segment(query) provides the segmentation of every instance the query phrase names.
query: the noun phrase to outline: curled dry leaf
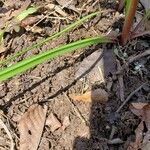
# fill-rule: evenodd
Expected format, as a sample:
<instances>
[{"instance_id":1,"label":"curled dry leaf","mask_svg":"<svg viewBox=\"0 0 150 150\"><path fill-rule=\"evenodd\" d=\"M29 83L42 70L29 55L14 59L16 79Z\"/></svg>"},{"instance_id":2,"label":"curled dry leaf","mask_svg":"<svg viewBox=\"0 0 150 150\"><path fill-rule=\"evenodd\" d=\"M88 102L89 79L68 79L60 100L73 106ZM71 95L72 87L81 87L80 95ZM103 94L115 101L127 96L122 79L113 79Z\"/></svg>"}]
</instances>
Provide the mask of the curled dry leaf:
<instances>
[{"instance_id":1,"label":"curled dry leaf","mask_svg":"<svg viewBox=\"0 0 150 150\"><path fill-rule=\"evenodd\" d=\"M149 133L150 129L150 104L146 103L145 104L143 103L132 103L132 105L130 107L131 111L136 115L141 118L142 121L141 122L135 132L136 134L136 138L135 142L131 143L130 144L128 148L128 150L136 150L140 149L144 150L148 150L147 147L148 147L150 142L149 143L150 139L150 131ZM144 133L144 124L145 124L147 129L146 133Z\"/></svg>"},{"instance_id":2,"label":"curled dry leaf","mask_svg":"<svg viewBox=\"0 0 150 150\"><path fill-rule=\"evenodd\" d=\"M18 127L20 134L20 150L37 150L38 146L40 142L41 137L43 130L45 122L46 115L47 109L47 107L45 106L43 107L39 105L32 105L28 110L22 117L19 122Z\"/></svg>"},{"instance_id":3,"label":"curled dry leaf","mask_svg":"<svg viewBox=\"0 0 150 150\"><path fill-rule=\"evenodd\" d=\"M48 117L46 121L46 125L50 126L51 131L53 132L61 127L61 123L60 122L52 112Z\"/></svg>"},{"instance_id":4,"label":"curled dry leaf","mask_svg":"<svg viewBox=\"0 0 150 150\"><path fill-rule=\"evenodd\" d=\"M99 89L101 88L93 90L92 90L85 93L81 95L70 95L70 97L74 100L86 102L91 102L95 101L102 102L107 102L108 98L108 93L103 89Z\"/></svg>"}]
</instances>

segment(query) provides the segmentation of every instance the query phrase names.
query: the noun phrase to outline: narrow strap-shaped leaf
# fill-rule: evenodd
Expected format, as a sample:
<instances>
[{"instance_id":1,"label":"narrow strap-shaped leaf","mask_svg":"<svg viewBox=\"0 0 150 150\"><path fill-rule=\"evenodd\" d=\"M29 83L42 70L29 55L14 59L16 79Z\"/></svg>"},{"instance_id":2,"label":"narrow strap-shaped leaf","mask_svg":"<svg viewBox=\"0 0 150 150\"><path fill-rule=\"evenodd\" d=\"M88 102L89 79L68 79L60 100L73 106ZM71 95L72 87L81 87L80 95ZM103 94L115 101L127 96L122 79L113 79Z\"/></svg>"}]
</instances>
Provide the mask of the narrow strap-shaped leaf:
<instances>
[{"instance_id":1,"label":"narrow strap-shaped leaf","mask_svg":"<svg viewBox=\"0 0 150 150\"><path fill-rule=\"evenodd\" d=\"M65 53L70 52L77 49L86 47L94 44L101 43L105 43L112 42L112 40L107 37L93 37L95 38L90 38L71 43L70 44L61 46L61 47L46 51L46 52L33 56L32 57L21 61L11 66L0 71L0 81L3 81L14 76L26 71L27 70L32 68L39 64L44 62L50 59L52 59Z\"/></svg>"},{"instance_id":2,"label":"narrow strap-shaped leaf","mask_svg":"<svg viewBox=\"0 0 150 150\"><path fill-rule=\"evenodd\" d=\"M28 51L32 50L33 49L41 46L47 42L48 42L53 39L62 35L67 32L68 32L76 27L80 25L84 22L88 20L88 19L93 17L99 14L99 12L94 12L96 13L93 13L84 17L81 19L73 23L61 31L57 33L56 33L49 37L45 39L38 42L38 43L28 47L24 49L23 49L17 53L11 56L5 60L1 62L0 63L1 66L3 64L4 65L8 62L12 61L21 55L27 52Z\"/></svg>"},{"instance_id":3,"label":"narrow strap-shaped leaf","mask_svg":"<svg viewBox=\"0 0 150 150\"><path fill-rule=\"evenodd\" d=\"M31 7L27 9L20 13L16 18L17 19L20 21L21 21L31 14L35 13L35 11L36 13L39 8L37 7Z\"/></svg>"}]
</instances>

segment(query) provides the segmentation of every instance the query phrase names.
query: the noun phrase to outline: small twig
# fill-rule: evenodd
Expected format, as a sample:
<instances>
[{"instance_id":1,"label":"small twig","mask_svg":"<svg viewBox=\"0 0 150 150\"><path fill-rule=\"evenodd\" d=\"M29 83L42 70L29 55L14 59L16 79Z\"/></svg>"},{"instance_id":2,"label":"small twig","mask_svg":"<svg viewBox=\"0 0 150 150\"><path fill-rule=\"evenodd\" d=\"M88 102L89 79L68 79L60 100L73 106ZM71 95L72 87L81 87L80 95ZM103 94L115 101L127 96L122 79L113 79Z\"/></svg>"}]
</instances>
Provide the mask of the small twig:
<instances>
[{"instance_id":1,"label":"small twig","mask_svg":"<svg viewBox=\"0 0 150 150\"><path fill-rule=\"evenodd\" d=\"M129 57L128 62L128 63L132 63L132 62L137 60L141 58L142 57L146 57L144 56L150 55L150 49L148 50L147 50L142 53L135 56L133 56Z\"/></svg>"},{"instance_id":2,"label":"small twig","mask_svg":"<svg viewBox=\"0 0 150 150\"><path fill-rule=\"evenodd\" d=\"M80 111L71 100L66 93L63 92L63 94L66 98L66 99L71 105L71 106L74 110L76 114L81 120L81 121L87 125L87 121L85 119L82 115Z\"/></svg>"},{"instance_id":3,"label":"small twig","mask_svg":"<svg viewBox=\"0 0 150 150\"><path fill-rule=\"evenodd\" d=\"M146 35L150 35L150 31L148 29L147 31L139 32L141 33L136 33L132 34L130 39L134 39L138 37Z\"/></svg>"},{"instance_id":4,"label":"small twig","mask_svg":"<svg viewBox=\"0 0 150 150\"><path fill-rule=\"evenodd\" d=\"M146 83L143 84L135 90L132 92L130 94L122 104L117 110L116 112L119 113L120 111L124 106L131 98L134 94L140 90Z\"/></svg>"},{"instance_id":5,"label":"small twig","mask_svg":"<svg viewBox=\"0 0 150 150\"><path fill-rule=\"evenodd\" d=\"M123 75L121 74L119 75L118 75L119 89L120 98L123 103L124 100L124 88ZM117 61L117 65L118 71L122 69L121 65L118 59Z\"/></svg>"},{"instance_id":6,"label":"small twig","mask_svg":"<svg viewBox=\"0 0 150 150\"><path fill-rule=\"evenodd\" d=\"M14 150L14 146L13 139L10 132L7 127L1 119L0 120L0 126L2 126L7 134L9 138L11 143L10 148L10 150Z\"/></svg>"},{"instance_id":7,"label":"small twig","mask_svg":"<svg viewBox=\"0 0 150 150\"><path fill-rule=\"evenodd\" d=\"M122 73L129 65L131 63L141 58L142 57L144 57L150 55L150 49L147 50L142 53L135 56L133 56L129 57L126 63L122 65L122 69L116 72L117 75Z\"/></svg>"}]
</instances>

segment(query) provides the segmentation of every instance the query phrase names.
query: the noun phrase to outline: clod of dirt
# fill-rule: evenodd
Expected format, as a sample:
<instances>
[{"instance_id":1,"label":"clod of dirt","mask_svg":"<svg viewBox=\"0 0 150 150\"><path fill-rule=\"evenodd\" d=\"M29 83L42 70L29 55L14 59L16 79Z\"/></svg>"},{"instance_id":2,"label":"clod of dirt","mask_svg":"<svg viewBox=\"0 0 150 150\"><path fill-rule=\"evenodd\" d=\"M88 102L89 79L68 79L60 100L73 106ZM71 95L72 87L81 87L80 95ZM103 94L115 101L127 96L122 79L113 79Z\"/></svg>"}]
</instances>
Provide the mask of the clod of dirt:
<instances>
[{"instance_id":1,"label":"clod of dirt","mask_svg":"<svg viewBox=\"0 0 150 150\"><path fill-rule=\"evenodd\" d=\"M91 102L95 101L100 102L107 102L108 98L108 93L103 89L99 89L101 88L98 89L89 91L83 94L79 95L73 95L73 94L69 96L73 99L73 100L87 102Z\"/></svg>"},{"instance_id":2,"label":"clod of dirt","mask_svg":"<svg viewBox=\"0 0 150 150\"><path fill-rule=\"evenodd\" d=\"M37 150L38 146L39 145L45 122L46 115L47 111L47 106L42 107L42 106L35 104L36 105L32 105L28 110L22 117L19 122L18 127L20 134L20 150Z\"/></svg>"},{"instance_id":3,"label":"clod of dirt","mask_svg":"<svg viewBox=\"0 0 150 150\"><path fill-rule=\"evenodd\" d=\"M50 126L50 130L53 132L61 127L61 123L60 122L52 112L48 117L46 121L46 125Z\"/></svg>"}]
</instances>

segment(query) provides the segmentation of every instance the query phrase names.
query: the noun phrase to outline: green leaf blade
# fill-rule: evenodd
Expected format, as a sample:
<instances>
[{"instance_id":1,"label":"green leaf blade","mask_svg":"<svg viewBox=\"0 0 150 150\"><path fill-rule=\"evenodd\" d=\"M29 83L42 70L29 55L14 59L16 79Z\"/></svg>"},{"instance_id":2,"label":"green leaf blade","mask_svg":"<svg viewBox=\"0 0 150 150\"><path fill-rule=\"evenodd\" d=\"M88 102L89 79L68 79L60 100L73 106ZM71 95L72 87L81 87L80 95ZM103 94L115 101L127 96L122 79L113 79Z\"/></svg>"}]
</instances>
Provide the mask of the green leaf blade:
<instances>
[{"instance_id":1,"label":"green leaf blade","mask_svg":"<svg viewBox=\"0 0 150 150\"><path fill-rule=\"evenodd\" d=\"M22 12L21 11L21 15L20 13L16 18L17 20L22 21L23 20L30 15L38 11L38 7L31 7L27 9Z\"/></svg>"},{"instance_id":2,"label":"green leaf blade","mask_svg":"<svg viewBox=\"0 0 150 150\"><path fill-rule=\"evenodd\" d=\"M53 49L37 55L17 63L11 66L0 71L0 81L3 81L8 79L14 76L24 72L27 70L32 68L42 63L61 55L65 54L65 53L73 51L77 49L86 47L94 44L103 43L109 43L113 41L107 37L93 37L95 38L90 38L86 39L71 43L67 45L64 45L58 48Z\"/></svg>"},{"instance_id":3,"label":"green leaf blade","mask_svg":"<svg viewBox=\"0 0 150 150\"><path fill-rule=\"evenodd\" d=\"M68 32L74 28L82 24L89 19L99 14L101 12L97 12L90 14L75 22L70 25L61 31L55 34L54 34L51 36L45 39L38 42L38 43L24 49L23 49L19 52L11 56L5 60L1 62L0 61L0 65L5 65L7 62L12 61L16 58L33 49L41 46L47 42L48 42L56 38L57 37L58 37L66 33L67 32Z\"/></svg>"}]
</instances>

